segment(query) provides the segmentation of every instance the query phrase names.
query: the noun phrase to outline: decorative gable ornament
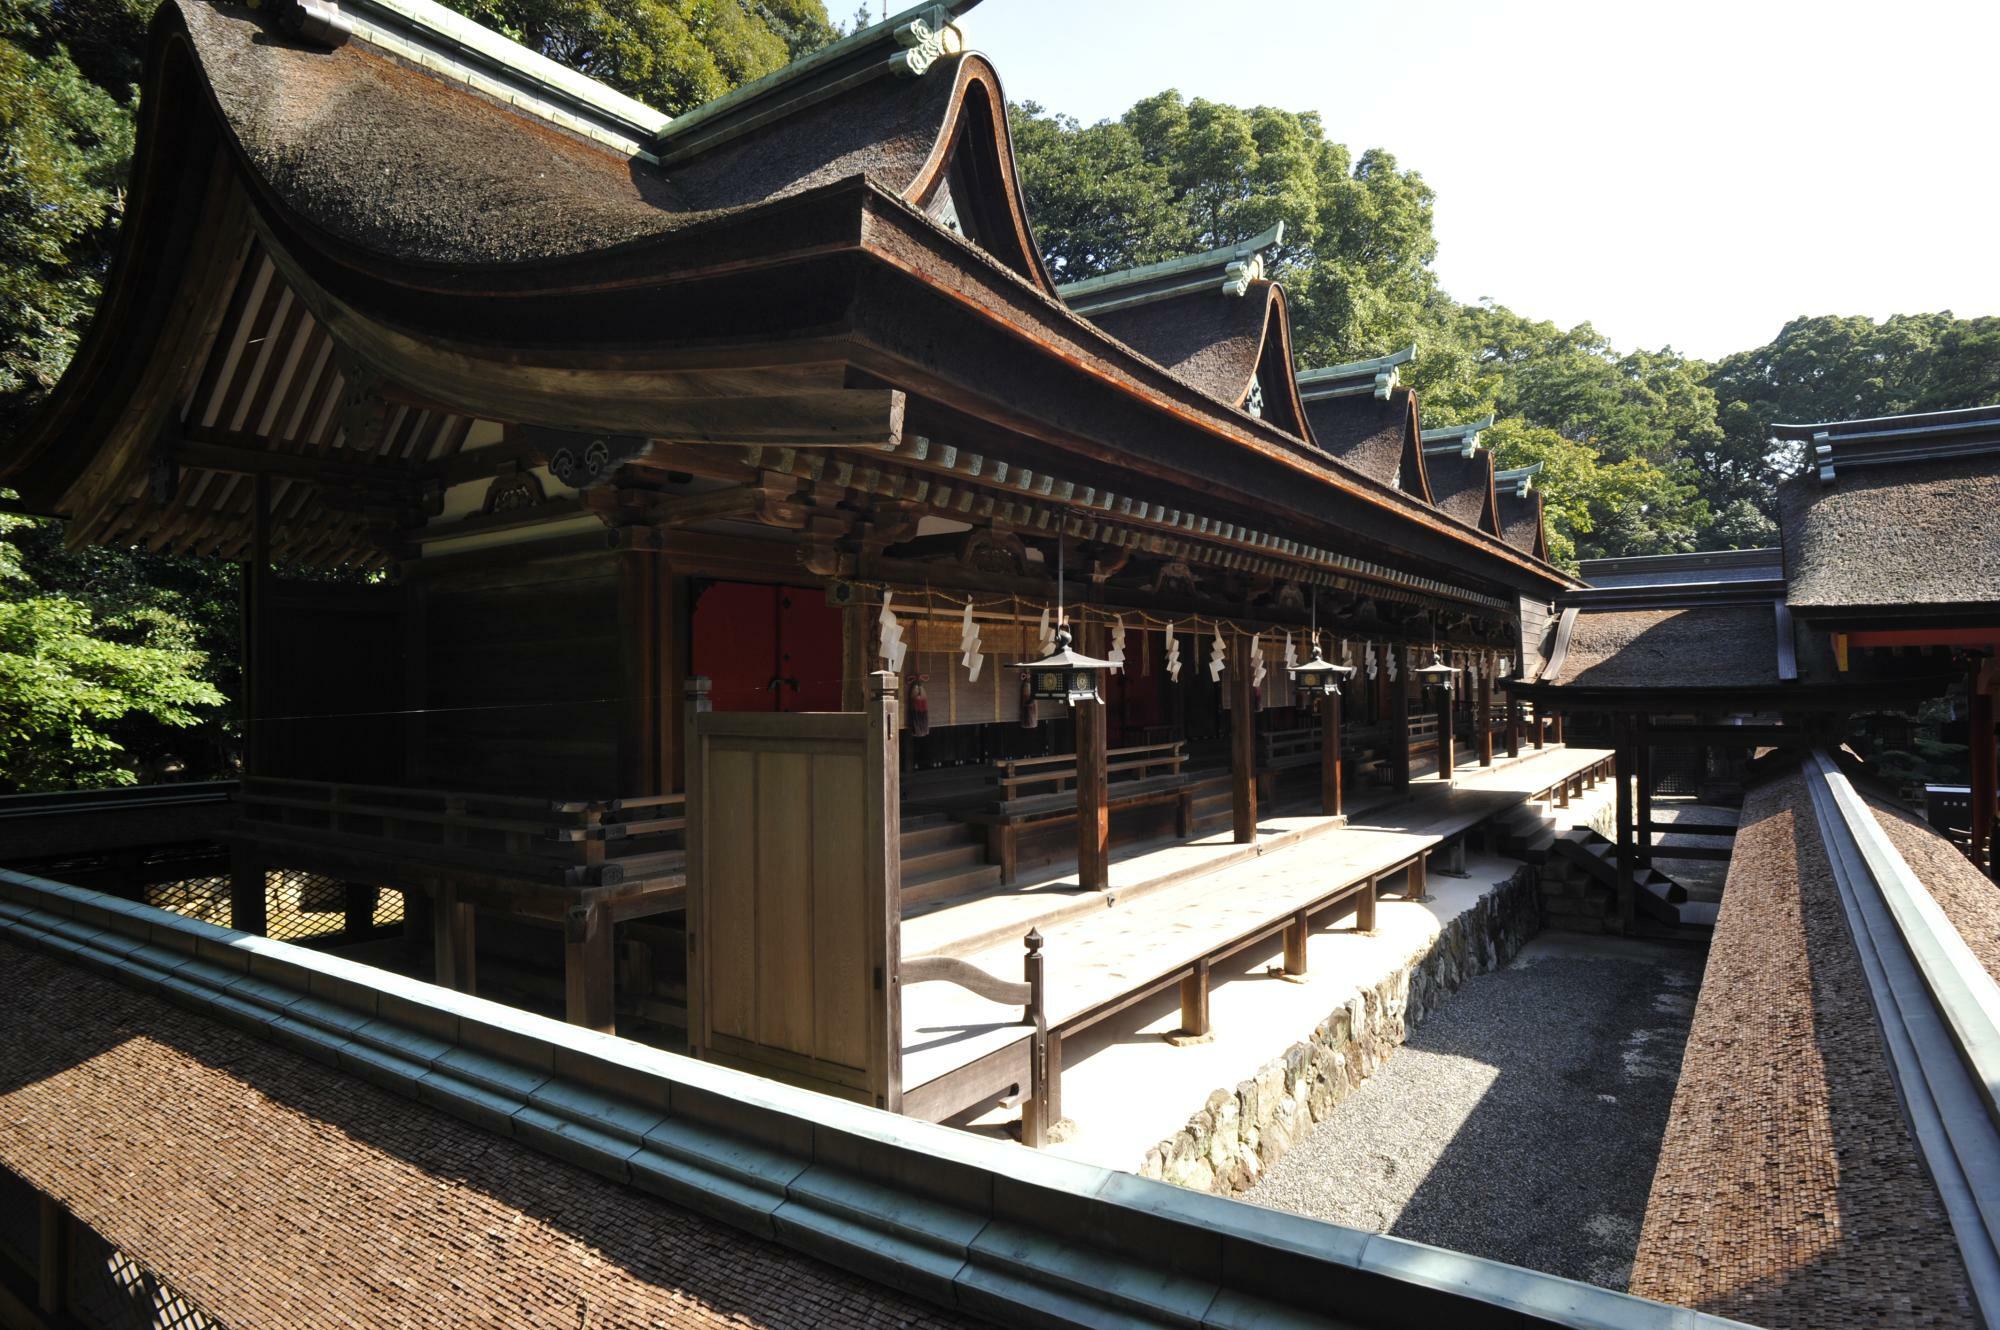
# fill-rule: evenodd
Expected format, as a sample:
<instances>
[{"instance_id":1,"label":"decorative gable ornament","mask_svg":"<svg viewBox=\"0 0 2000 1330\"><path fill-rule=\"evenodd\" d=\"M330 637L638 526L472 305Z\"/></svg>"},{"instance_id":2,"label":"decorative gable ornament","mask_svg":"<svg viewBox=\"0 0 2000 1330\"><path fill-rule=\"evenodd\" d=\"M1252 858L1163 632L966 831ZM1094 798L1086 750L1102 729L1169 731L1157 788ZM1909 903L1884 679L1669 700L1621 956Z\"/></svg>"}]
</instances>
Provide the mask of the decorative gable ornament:
<instances>
[{"instance_id":1,"label":"decorative gable ornament","mask_svg":"<svg viewBox=\"0 0 2000 1330\"><path fill-rule=\"evenodd\" d=\"M895 40L902 49L890 58L889 66L892 72L903 77L921 76L939 59L959 54L966 48L965 33L944 5L937 5L897 28L894 33Z\"/></svg>"}]
</instances>

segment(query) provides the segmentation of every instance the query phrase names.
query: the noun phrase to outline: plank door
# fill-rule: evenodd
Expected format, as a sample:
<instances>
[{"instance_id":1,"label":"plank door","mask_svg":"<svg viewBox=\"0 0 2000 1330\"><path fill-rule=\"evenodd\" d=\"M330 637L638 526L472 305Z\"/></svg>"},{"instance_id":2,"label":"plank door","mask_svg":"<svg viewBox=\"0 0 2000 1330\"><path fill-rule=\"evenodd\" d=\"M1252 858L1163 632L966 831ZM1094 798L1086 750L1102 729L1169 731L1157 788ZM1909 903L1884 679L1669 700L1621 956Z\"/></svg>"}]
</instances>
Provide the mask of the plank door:
<instances>
[{"instance_id":1,"label":"plank door","mask_svg":"<svg viewBox=\"0 0 2000 1330\"><path fill-rule=\"evenodd\" d=\"M842 629L840 611L828 605L823 589L734 582L714 582L701 591L692 620L693 672L711 679L711 705L718 711L837 711L841 703Z\"/></svg>"},{"instance_id":2,"label":"plank door","mask_svg":"<svg viewBox=\"0 0 2000 1330\"><path fill-rule=\"evenodd\" d=\"M861 713L772 714L709 712L695 717L688 769L689 1039L693 1055L849 1099L893 1109L899 1104L900 1034L895 981L900 884L895 698L880 695Z\"/></svg>"}]
</instances>

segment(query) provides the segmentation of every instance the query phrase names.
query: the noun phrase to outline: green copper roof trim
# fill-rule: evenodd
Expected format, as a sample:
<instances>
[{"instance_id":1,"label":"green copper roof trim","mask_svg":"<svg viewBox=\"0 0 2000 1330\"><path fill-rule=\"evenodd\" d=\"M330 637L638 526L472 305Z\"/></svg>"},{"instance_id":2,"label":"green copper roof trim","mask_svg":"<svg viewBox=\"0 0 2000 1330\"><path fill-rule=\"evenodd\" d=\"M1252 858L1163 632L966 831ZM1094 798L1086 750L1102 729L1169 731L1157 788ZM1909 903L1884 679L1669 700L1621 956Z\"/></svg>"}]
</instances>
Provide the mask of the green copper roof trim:
<instances>
[{"instance_id":1,"label":"green copper roof trim","mask_svg":"<svg viewBox=\"0 0 2000 1330\"><path fill-rule=\"evenodd\" d=\"M883 76L920 77L939 59L965 50L964 33L957 20L980 0L928 0L854 33L776 71L741 86L668 121L653 132L653 148L667 165Z\"/></svg>"},{"instance_id":2,"label":"green copper roof trim","mask_svg":"<svg viewBox=\"0 0 2000 1330\"><path fill-rule=\"evenodd\" d=\"M1222 294L1242 297L1252 283L1264 278L1263 250L1282 244L1286 224L1281 220L1260 234L1225 247L1120 271L1057 286L1057 293L1076 313L1100 313L1212 288Z\"/></svg>"},{"instance_id":3,"label":"green copper roof trim","mask_svg":"<svg viewBox=\"0 0 2000 1330\"><path fill-rule=\"evenodd\" d=\"M1469 458L1477 451L1481 434L1495 424L1495 417L1492 412L1479 419L1459 425L1439 427L1420 431L1420 438L1425 454L1430 455L1458 452Z\"/></svg>"},{"instance_id":4,"label":"green copper roof trim","mask_svg":"<svg viewBox=\"0 0 2000 1330\"><path fill-rule=\"evenodd\" d=\"M1544 462L1538 461L1523 467L1496 471L1493 477L1497 492L1510 490L1517 497L1524 497L1531 491L1533 478L1543 470Z\"/></svg>"},{"instance_id":5,"label":"green copper roof trim","mask_svg":"<svg viewBox=\"0 0 2000 1330\"><path fill-rule=\"evenodd\" d=\"M1417 350L1415 342L1402 350L1381 357L1300 372L1296 377L1301 399L1307 402L1337 397L1369 395L1386 400L1400 384L1400 367L1413 361Z\"/></svg>"},{"instance_id":6,"label":"green copper roof trim","mask_svg":"<svg viewBox=\"0 0 2000 1330\"><path fill-rule=\"evenodd\" d=\"M532 114L636 155L644 143L669 123L669 117L628 96L552 60L429 0L344 0L340 10L356 37Z\"/></svg>"}]
</instances>

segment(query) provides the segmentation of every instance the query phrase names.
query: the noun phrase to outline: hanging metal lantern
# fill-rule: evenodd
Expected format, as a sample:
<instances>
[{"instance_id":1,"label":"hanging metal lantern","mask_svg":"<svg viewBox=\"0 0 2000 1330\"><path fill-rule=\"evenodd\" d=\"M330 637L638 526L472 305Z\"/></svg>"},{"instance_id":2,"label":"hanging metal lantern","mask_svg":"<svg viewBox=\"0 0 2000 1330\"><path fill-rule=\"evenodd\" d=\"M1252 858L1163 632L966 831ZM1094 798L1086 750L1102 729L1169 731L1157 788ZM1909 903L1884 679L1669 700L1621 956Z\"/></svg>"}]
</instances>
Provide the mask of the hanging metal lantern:
<instances>
[{"instance_id":1,"label":"hanging metal lantern","mask_svg":"<svg viewBox=\"0 0 2000 1330\"><path fill-rule=\"evenodd\" d=\"M1120 668L1115 663L1085 656L1071 650L1071 638L1066 626L1057 628L1054 640L1055 651L1042 659L1013 666L1024 671L1028 677L1031 697L1037 701L1057 702L1072 706L1081 701L1100 701L1099 681L1103 672Z\"/></svg>"},{"instance_id":2,"label":"hanging metal lantern","mask_svg":"<svg viewBox=\"0 0 2000 1330\"><path fill-rule=\"evenodd\" d=\"M1323 659L1316 645L1313 659L1291 668L1290 675L1295 685L1301 692L1331 694L1339 690L1341 685L1356 672L1356 667L1329 662Z\"/></svg>"},{"instance_id":3,"label":"hanging metal lantern","mask_svg":"<svg viewBox=\"0 0 2000 1330\"><path fill-rule=\"evenodd\" d=\"M1434 649L1432 664L1418 668L1411 672L1427 686L1439 687L1448 692L1453 690L1458 669L1444 662L1440 653Z\"/></svg>"}]
</instances>

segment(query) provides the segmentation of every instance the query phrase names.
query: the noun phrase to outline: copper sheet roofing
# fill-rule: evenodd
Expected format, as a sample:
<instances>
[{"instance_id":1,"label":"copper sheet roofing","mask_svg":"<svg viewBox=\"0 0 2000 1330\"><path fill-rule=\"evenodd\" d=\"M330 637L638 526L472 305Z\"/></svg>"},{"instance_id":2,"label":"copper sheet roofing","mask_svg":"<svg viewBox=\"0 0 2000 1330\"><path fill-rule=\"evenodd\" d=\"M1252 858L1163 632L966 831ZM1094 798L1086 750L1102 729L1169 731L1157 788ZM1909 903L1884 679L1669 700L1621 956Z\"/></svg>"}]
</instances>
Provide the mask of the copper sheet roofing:
<instances>
[{"instance_id":1,"label":"copper sheet roofing","mask_svg":"<svg viewBox=\"0 0 2000 1330\"><path fill-rule=\"evenodd\" d=\"M1789 605L1805 615L1886 606L1943 609L1962 606L2000 606L2000 450L1983 454L1839 470L1830 484L1809 473L1785 481L1778 490Z\"/></svg>"},{"instance_id":2,"label":"copper sheet roofing","mask_svg":"<svg viewBox=\"0 0 2000 1330\"><path fill-rule=\"evenodd\" d=\"M1770 604L1748 603L1641 609L1583 610L1576 615L1566 648L1554 670L1538 681L1577 687L1650 689L1664 687L1725 689L1776 686L1779 682L1775 615Z\"/></svg>"},{"instance_id":3,"label":"copper sheet roofing","mask_svg":"<svg viewBox=\"0 0 2000 1330\"><path fill-rule=\"evenodd\" d=\"M979 1324L576 1168L74 966L0 941L0 1161L177 1289L206 1313L230 1326L343 1327L523 1326L952 1327Z\"/></svg>"},{"instance_id":4,"label":"copper sheet roofing","mask_svg":"<svg viewBox=\"0 0 2000 1330\"><path fill-rule=\"evenodd\" d=\"M1794 772L1752 791L1746 799L1715 933L1637 1251L1632 1292L1783 1330L1862 1324L1966 1328L1982 1324L1972 1304L1956 1241L1905 1122L1861 964L1851 939L1803 778Z\"/></svg>"}]
</instances>

